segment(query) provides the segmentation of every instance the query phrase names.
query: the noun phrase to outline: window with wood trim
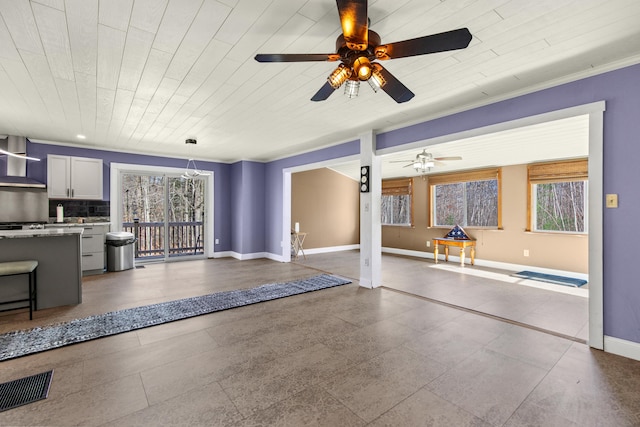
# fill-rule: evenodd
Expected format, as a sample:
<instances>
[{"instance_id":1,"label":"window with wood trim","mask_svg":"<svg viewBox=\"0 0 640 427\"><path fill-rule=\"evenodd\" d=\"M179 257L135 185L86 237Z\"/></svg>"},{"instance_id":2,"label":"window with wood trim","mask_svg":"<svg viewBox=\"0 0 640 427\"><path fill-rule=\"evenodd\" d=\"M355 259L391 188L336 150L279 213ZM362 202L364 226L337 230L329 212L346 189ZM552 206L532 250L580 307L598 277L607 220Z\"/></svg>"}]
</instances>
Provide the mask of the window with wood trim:
<instances>
[{"instance_id":1,"label":"window with wood trim","mask_svg":"<svg viewBox=\"0 0 640 427\"><path fill-rule=\"evenodd\" d=\"M409 226L413 225L413 178L402 179L384 180L382 182L381 211L381 221L382 225L396 225Z\"/></svg>"},{"instance_id":2,"label":"window with wood trim","mask_svg":"<svg viewBox=\"0 0 640 427\"><path fill-rule=\"evenodd\" d=\"M588 179L588 159L534 164L528 166L528 231L578 233L587 233Z\"/></svg>"},{"instance_id":3,"label":"window with wood trim","mask_svg":"<svg viewBox=\"0 0 640 427\"><path fill-rule=\"evenodd\" d=\"M483 170L437 175L429 175L428 180L428 188L430 205L429 216L429 227L443 226L450 227L456 225L471 227L501 228L501 168L492 168Z\"/></svg>"}]
</instances>

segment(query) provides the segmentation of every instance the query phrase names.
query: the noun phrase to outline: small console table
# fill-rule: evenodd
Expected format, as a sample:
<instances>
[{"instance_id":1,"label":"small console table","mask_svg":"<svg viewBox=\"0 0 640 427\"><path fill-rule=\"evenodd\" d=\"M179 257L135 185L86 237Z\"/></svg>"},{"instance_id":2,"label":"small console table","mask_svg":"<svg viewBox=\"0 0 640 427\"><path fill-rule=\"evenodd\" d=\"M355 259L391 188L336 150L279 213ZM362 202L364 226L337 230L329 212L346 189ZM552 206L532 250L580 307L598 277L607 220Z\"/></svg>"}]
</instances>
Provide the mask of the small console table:
<instances>
[{"instance_id":1,"label":"small console table","mask_svg":"<svg viewBox=\"0 0 640 427\"><path fill-rule=\"evenodd\" d=\"M448 261L449 249L450 246L456 247L460 247L460 260L461 266L464 266L465 254L465 247L471 247L470 251L471 265L474 265L475 257L475 252L476 240L472 239L464 239L442 238L433 238L434 251L434 255L435 263L438 264L438 249L439 245L443 245L445 252L445 261Z\"/></svg>"},{"instance_id":2,"label":"small console table","mask_svg":"<svg viewBox=\"0 0 640 427\"><path fill-rule=\"evenodd\" d=\"M292 254L295 260L299 259L298 258L301 252L306 261L306 256L304 252L303 245L304 241L306 237L307 233L301 232L291 232L291 244Z\"/></svg>"}]
</instances>

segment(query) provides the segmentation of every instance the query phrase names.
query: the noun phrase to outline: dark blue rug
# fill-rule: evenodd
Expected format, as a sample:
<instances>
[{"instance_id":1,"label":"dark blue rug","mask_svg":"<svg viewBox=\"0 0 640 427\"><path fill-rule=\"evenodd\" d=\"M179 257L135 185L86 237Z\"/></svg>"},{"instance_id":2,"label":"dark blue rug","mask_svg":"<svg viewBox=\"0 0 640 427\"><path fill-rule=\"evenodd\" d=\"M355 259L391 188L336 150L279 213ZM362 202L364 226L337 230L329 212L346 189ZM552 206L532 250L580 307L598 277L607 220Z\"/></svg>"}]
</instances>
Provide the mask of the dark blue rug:
<instances>
[{"instance_id":1,"label":"dark blue rug","mask_svg":"<svg viewBox=\"0 0 640 427\"><path fill-rule=\"evenodd\" d=\"M0 334L0 361L14 358L99 338L219 311L347 284L352 282L343 278L331 275L324 274L305 279L291 282L262 285L254 288L222 292L111 312L52 325Z\"/></svg>"},{"instance_id":2,"label":"dark blue rug","mask_svg":"<svg viewBox=\"0 0 640 427\"><path fill-rule=\"evenodd\" d=\"M539 281L561 285L573 287L580 287L586 284L588 282L586 280L562 276L540 273L529 271L522 271L512 275L512 276Z\"/></svg>"}]
</instances>

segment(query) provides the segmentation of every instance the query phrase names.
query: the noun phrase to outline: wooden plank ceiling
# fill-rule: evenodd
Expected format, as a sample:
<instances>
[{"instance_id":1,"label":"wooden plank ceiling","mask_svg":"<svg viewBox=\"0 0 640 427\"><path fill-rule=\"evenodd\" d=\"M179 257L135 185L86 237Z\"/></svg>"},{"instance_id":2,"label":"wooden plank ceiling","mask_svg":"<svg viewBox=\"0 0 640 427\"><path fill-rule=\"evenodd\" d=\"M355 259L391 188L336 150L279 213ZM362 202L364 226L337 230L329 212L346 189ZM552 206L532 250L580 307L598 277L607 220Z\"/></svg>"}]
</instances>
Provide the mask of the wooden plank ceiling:
<instances>
[{"instance_id":1,"label":"wooden plank ceiling","mask_svg":"<svg viewBox=\"0 0 640 427\"><path fill-rule=\"evenodd\" d=\"M640 1L634 0L369 0L370 25L386 43L468 26L474 38L466 50L387 61L384 65L416 94L414 100L398 105L383 92L375 93L364 83L357 98L348 99L338 91L326 101L317 103L308 100L322 86L335 63L260 64L252 58L257 53L332 53L341 30L334 0L0 0L0 134L26 136L31 139L126 151L231 162L243 160L265 161L356 138L363 129L386 130L615 68L640 62ZM185 138L197 138L197 147L185 147Z\"/></svg>"}]
</instances>

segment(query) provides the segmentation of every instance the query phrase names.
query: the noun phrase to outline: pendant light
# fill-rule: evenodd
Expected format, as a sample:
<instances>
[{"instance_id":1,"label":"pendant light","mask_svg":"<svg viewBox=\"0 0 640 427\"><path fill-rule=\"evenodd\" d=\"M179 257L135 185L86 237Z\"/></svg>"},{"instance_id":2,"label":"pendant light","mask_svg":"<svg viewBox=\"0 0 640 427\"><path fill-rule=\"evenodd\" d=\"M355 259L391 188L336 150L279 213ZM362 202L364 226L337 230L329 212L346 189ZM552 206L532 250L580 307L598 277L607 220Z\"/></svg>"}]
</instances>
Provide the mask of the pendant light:
<instances>
[{"instance_id":1,"label":"pendant light","mask_svg":"<svg viewBox=\"0 0 640 427\"><path fill-rule=\"evenodd\" d=\"M198 168L194 159L190 158L187 163L186 168L184 172L181 176L181 178L186 179L191 179L202 176L207 176L211 174L209 172L205 172L199 169ZM198 140L194 139L186 139L184 144L191 145L196 145Z\"/></svg>"}]
</instances>

